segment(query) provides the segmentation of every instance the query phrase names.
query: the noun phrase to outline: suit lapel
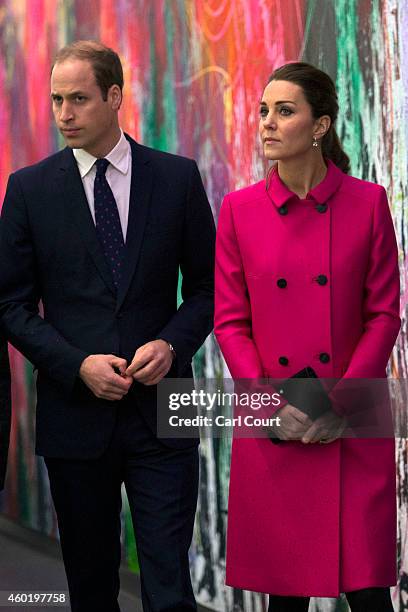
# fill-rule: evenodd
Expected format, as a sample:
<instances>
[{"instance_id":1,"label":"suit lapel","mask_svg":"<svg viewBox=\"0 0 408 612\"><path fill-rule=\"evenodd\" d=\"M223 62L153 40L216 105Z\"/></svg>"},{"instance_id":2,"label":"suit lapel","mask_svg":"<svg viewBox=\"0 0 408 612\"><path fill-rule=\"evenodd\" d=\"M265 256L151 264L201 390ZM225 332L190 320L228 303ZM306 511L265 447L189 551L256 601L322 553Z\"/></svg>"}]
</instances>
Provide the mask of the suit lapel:
<instances>
[{"instance_id":1,"label":"suit lapel","mask_svg":"<svg viewBox=\"0 0 408 612\"><path fill-rule=\"evenodd\" d=\"M126 136L131 145L132 155L132 171L127 234L126 237L124 270L121 282L118 289L117 304L117 311L120 308L126 296L137 265L143 238L143 235L150 204L153 180L153 172L149 158L145 151L145 148L138 144L133 140Z\"/></svg>"},{"instance_id":2,"label":"suit lapel","mask_svg":"<svg viewBox=\"0 0 408 612\"><path fill-rule=\"evenodd\" d=\"M107 286L114 295L116 294L111 272L106 261L96 233L95 226L89 208L82 182L76 162L71 150L67 147L62 153L63 162L60 167L60 173L58 176L58 183L62 188L67 208L71 211L73 220L81 237L93 260L99 273Z\"/></svg>"},{"instance_id":3,"label":"suit lapel","mask_svg":"<svg viewBox=\"0 0 408 612\"><path fill-rule=\"evenodd\" d=\"M144 148L126 135L132 149L132 173L129 205L128 226L126 238L124 267L122 279L117 292L117 311L120 308L125 298L137 265L150 203L153 181L153 172L149 158ZM113 279L98 239L77 165L71 149L67 148L62 151L62 161L57 181L62 189L67 208L71 211L73 220L93 260L100 275L111 292L116 295Z\"/></svg>"}]
</instances>

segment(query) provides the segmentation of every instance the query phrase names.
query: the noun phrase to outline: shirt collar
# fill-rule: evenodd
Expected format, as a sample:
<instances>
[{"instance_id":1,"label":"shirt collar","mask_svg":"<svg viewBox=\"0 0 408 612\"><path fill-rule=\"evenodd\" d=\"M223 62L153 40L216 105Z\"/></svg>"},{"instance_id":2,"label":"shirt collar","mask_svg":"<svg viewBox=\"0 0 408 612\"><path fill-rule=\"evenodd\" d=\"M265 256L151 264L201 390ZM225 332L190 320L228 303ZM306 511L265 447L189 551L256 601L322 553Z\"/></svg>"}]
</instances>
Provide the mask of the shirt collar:
<instances>
[{"instance_id":1,"label":"shirt collar","mask_svg":"<svg viewBox=\"0 0 408 612\"><path fill-rule=\"evenodd\" d=\"M131 152L129 143L124 135L123 131L121 129L121 136L118 142L112 150L105 157L110 163L114 167L123 174L127 174L130 162L130 158ZM83 178L87 175L94 165L97 158L92 155L83 149L73 149L73 154L77 162L81 178Z\"/></svg>"},{"instance_id":2,"label":"shirt collar","mask_svg":"<svg viewBox=\"0 0 408 612\"><path fill-rule=\"evenodd\" d=\"M326 159L327 168L326 177L307 194L307 199L311 199L320 204L326 203L329 199L339 188L343 180L344 174L331 160ZM280 178L277 169L277 165L272 170L267 190L269 195L275 205L279 208L293 198L298 199L298 196L285 185Z\"/></svg>"}]
</instances>

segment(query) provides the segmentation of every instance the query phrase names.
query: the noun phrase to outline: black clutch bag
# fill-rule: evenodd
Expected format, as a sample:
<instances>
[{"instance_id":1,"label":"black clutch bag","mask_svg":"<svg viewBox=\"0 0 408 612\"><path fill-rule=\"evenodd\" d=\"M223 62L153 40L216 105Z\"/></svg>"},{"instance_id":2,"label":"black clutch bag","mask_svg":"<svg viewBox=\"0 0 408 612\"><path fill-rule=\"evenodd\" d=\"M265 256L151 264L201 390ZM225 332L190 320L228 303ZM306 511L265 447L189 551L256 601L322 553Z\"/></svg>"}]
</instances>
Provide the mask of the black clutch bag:
<instances>
[{"instance_id":1,"label":"black clutch bag","mask_svg":"<svg viewBox=\"0 0 408 612\"><path fill-rule=\"evenodd\" d=\"M309 365L295 374L291 377L276 385L277 390L281 396L285 398L288 402L309 416L310 420L315 420L327 411L331 409L331 402L320 380L313 369ZM270 437L271 441L276 445L284 441L276 437ZM301 383L298 379L303 379Z\"/></svg>"}]
</instances>

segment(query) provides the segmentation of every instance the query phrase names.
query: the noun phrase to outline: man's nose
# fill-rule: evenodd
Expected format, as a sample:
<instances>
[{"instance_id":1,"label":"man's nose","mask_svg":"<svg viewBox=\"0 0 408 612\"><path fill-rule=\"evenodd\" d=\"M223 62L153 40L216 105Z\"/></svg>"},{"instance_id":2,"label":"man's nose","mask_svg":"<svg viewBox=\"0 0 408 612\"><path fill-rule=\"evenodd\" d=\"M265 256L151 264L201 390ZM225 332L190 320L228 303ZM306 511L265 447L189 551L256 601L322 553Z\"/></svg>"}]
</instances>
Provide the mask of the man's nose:
<instances>
[{"instance_id":1,"label":"man's nose","mask_svg":"<svg viewBox=\"0 0 408 612\"><path fill-rule=\"evenodd\" d=\"M66 122L72 119L73 117L72 105L71 104L64 101L61 106L60 111L60 120L64 122Z\"/></svg>"}]
</instances>

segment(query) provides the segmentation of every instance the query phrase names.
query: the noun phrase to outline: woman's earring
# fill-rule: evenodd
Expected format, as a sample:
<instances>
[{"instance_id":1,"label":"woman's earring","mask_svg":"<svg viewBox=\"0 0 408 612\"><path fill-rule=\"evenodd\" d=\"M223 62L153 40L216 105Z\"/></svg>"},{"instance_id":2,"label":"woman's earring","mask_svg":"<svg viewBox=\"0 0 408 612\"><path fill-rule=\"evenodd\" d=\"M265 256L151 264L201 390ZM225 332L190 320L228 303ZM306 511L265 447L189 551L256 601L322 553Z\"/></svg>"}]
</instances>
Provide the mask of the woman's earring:
<instances>
[{"instance_id":1,"label":"woman's earring","mask_svg":"<svg viewBox=\"0 0 408 612\"><path fill-rule=\"evenodd\" d=\"M318 141L316 137L313 137L313 144L312 146L316 148L320 147L319 146L319 145Z\"/></svg>"}]
</instances>

